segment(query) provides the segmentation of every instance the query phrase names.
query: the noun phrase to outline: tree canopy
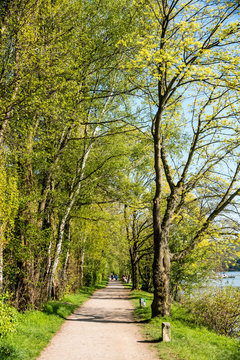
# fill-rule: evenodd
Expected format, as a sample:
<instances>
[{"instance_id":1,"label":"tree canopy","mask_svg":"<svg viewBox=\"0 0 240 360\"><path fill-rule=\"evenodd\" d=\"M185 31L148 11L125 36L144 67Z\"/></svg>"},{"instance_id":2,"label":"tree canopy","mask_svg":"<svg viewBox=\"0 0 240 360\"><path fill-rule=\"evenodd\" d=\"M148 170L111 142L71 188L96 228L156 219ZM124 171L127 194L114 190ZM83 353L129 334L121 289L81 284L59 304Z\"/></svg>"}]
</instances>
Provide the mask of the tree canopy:
<instances>
[{"instance_id":1,"label":"tree canopy","mask_svg":"<svg viewBox=\"0 0 240 360\"><path fill-rule=\"evenodd\" d=\"M176 297L182 283L196 281L197 274L220 269L232 256L237 259L239 246L238 238L239 220L238 206L240 165L239 160L239 3L226 1L190 0L93 1L27 0L13 1L7 0L0 3L0 283L1 291L9 291L17 308L38 307L50 297L60 297L67 291L74 291L84 284L95 282L113 272L131 277L133 288L142 287L153 292L152 316L169 315L171 311L171 296Z\"/></svg>"}]
</instances>

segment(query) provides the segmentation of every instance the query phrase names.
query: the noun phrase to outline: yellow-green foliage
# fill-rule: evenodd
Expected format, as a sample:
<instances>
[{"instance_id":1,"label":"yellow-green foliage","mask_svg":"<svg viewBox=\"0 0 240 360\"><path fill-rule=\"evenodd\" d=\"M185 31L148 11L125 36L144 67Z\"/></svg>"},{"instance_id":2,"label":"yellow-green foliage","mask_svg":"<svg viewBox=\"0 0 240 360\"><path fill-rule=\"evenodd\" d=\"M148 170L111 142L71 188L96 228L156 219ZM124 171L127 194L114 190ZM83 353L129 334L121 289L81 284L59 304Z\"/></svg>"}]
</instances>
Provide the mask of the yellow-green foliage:
<instances>
[{"instance_id":1,"label":"yellow-green foliage","mask_svg":"<svg viewBox=\"0 0 240 360\"><path fill-rule=\"evenodd\" d=\"M0 337L3 337L15 331L16 330L17 322L17 312L15 308L10 306L7 302L8 298L8 294L4 294L6 295L1 295L0 300Z\"/></svg>"},{"instance_id":2,"label":"yellow-green foliage","mask_svg":"<svg viewBox=\"0 0 240 360\"><path fill-rule=\"evenodd\" d=\"M7 171L6 168L5 157L3 153L0 153L0 216L2 223L3 221L2 228L2 238L1 240L4 245L5 239L6 241L4 234L12 229L13 224L14 226L14 221L18 207L18 196L17 179L14 171Z\"/></svg>"},{"instance_id":3,"label":"yellow-green foliage","mask_svg":"<svg viewBox=\"0 0 240 360\"><path fill-rule=\"evenodd\" d=\"M236 41L239 35L238 18L225 21L230 13L228 2L216 5L209 1L204 4L201 2L191 2L179 1L174 5L169 6L162 2L151 0L147 2L136 1L132 4L138 8L142 15L141 30L136 32L134 37L127 36L119 41L118 46L131 47L133 44L138 50L136 57L130 60L126 67L130 69L134 68L140 71L146 71L146 66L153 79L160 79L166 72L167 78L174 77L184 76L186 80L197 77L201 80L211 79L215 80L219 78L219 71L232 71L237 72L236 65L238 62L239 48L232 52L230 48L226 50L224 46L231 41ZM169 11L168 24L162 20L166 14ZM225 59L225 61L219 62L212 61L217 58ZM218 42L222 46L218 48L215 46ZM194 61L188 60L194 56Z\"/></svg>"}]
</instances>

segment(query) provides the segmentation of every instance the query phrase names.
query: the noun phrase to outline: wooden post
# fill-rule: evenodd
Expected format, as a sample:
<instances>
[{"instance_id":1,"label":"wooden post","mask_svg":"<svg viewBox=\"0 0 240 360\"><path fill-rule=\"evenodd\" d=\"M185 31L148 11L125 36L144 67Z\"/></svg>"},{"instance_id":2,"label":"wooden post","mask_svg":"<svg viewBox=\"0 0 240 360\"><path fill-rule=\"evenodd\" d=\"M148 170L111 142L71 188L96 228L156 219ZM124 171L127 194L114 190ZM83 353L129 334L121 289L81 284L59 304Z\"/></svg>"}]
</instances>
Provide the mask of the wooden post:
<instances>
[{"instance_id":1,"label":"wooden post","mask_svg":"<svg viewBox=\"0 0 240 360\"><path fill-rule=\"evenodd\" d=\"M167 342L169 342L171 339L171 334L170 323L168 322L163 322L162 325L162 341Z\"/></svg>"}]
</instances>

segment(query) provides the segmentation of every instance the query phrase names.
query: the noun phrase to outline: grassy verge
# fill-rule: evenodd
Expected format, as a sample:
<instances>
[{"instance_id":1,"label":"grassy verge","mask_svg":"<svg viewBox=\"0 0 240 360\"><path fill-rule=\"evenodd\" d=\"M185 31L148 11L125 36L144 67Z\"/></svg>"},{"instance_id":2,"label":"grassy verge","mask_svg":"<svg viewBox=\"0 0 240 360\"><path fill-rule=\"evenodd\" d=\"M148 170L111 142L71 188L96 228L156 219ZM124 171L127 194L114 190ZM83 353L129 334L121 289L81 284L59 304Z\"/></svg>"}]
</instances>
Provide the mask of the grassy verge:
<instances>
[{"instance_id":1,"label":"grassy verge","mask_svg":"<svg viewBox=\"0 0 240 360\"><path fill-rule=\"evenodd\" d=\"M52 337L58 330L64 321L66 317L70 315L77 308L87 300L96 289L106 286L106 282L101 285L90 288L86 287L82 288L80 292L72 295L67 295L60 301L52 301L47 303L42 311L28 311L23 314L18 314L18 323L16 332L0 340L0 360L29 360L36 359L40 353L47 345Z\"/></svg>"},{"instance_id":2,"label":"grassy verge","mask_svg":"<svg viewBox=\"0 0 240 360\"><path fill-rule=\"evenodd\" d=\"M130 294L135 307L135 315L143 321L143 332L148 342L156 343L159 353L159 357L163 360L240 360L240 343L238 340L219 335L212 331L211 331L204 327L195 324L190 313L185 309L178 305L174 304L172 307L172 318L159 318L151 319L151 310L152 294L140 291L135 291ZM171 342L167 343L161 341L161 323L164 321L169 321L171 325L171 331L172 337ZM139 307L139 298L146 298L146 307Z\"/></svg>"}]
</instances>

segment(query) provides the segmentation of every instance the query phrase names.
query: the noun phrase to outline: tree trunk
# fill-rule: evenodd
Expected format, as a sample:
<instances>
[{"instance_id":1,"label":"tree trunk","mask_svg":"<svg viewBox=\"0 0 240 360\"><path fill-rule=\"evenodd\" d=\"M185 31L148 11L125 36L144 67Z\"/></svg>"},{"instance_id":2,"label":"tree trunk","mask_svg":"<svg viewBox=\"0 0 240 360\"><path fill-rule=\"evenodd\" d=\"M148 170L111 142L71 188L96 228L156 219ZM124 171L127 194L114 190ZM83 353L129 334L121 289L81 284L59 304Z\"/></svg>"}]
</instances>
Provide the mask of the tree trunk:
<instances>
[{"instance_id":1,"label":"tree trunk","mask_svg":"<svg viewBox=\"0 0 240 360\"><path fill-rule=\"evenodd\" d=\"M84 247L81 251L80 258L79 269L80 275L79 273L80 279L80 287L84 286L83 285L84 273L84 266L85 252Z\"/></svg>"},{"instance_id":2,"label":"tree trunk","mask_svg":"<svg viewBox=\"0 0 240 360\"><path fill-rule=\"evenodd\" d=\"M156 189L153 204L153 220L154 242L153 280L154 292L154 297L152 305L152 317L159 316L169 316L171 311L170 288L170 256L168 242L168 236L169 228L166 220L164 226L161 220L161 212L162 190L163 178L161 156L162 145L161 124L161 119L162 111L160 106L155 117L153 127L154 151L154 157L155 179ZM162 104L162 94L159 92L159 101ZM159 86L159 91L161 90L161 83Z\"/></svg>"},{"instance_id":3,"label":"tree trunk","mask_svg":"<svg viewBox=\"0 0 240 360\"><path fill-rule=\"evenodd\" d=\"M130 250L131 263L132 275L132 290L138 290L139 288L139 267L138 260L135 254Z\"/></svg>"},{"instance_id":4,"label":"tree trunk","mask_svg":"<svg viewBox=\"0 0 240 360\"><path fill-rule=\"evenodd\" d=\"M66 213L60 224L60 226L58 238L58 242L55 255L53 264L49 275L48 286L48 298L50 299L52 296L53 292L54 278L57 268L60 258L61 253L62 243L64 235L65 226L66 224L68 214L69 216L70 209L68 208Z\"/></svg>"},{"instance_id":5,"label":"tree trunk","mask_svg":"<svg viewBox=\"0 0 240 360\"><path fill-rule=\"evenodd\" d=\"M70 252L71 236L71 226L70 221L67 226L68 230L68 245L66 255L65 261L63 269L63 276L62 274L63 282L63 290L64 290L68 280L67 271L69 263Z\"/></svg>"},{"instance_id":6,"label":"tree trunk","mask_svg":"<svg viewBox=\"0 0 240 360\"><path fill-rule=\"evenodd\" d=\"M162 180L162 176L160 166L156 166L158 173L156 173L156 178L158 182L156 188L156 195L154 200L153 213L154 239L154 252L153 271L153 275L154 297L152 305L152 317L159 316L169 316L171 312L170 282L170 269L171 269L169 245L168 241L169 239L169 232L170 220L163 219L162 224L160 217L161 190ZM165 214L170 217L172 204L169 205L169 212L167 209ZM172 197L169 203L173 202L174 198ZM158 158L159 163L160 165L160 159Z\"/></svg>"},{"instance_id":7,"label":"tree trunk","mask_svg":"<svg viewBox=\"0 0 240 360\"><path fill-rule=\"evenodd\" d=\"M153 277L154 293L154 297L152 305L151 304L152 310L152 317L159 316L170 316L171 312L171 307L170 284L170 255L167 243L162 239L156 243L155 242L155 247L153 267Z\"/></svg>"}]
</instances>

